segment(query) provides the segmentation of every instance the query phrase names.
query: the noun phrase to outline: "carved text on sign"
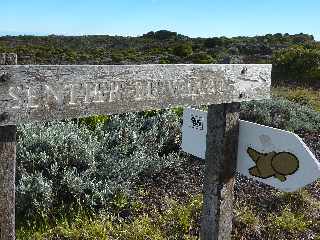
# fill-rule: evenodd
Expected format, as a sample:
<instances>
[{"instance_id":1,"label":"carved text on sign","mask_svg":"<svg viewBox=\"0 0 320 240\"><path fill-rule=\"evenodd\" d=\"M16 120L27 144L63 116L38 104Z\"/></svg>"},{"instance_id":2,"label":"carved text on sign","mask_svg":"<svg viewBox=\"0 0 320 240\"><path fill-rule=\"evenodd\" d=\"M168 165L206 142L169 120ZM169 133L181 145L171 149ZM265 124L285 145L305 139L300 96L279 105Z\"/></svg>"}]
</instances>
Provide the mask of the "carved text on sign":
<instances>
[{"instance_id":1,"label":"carved text on sign","mask_svg":"<svg viewBox=\"0 0 320 240\"><path fill-rule=\"evenodd\" d=\"M14 66L0 65L0 75L4 74L9 77L0 82L0 126L32 121L45 121L75 118L99 114L110 114L185 106L216 104L263 99L268 97L271 80L271 65L216 65L212 64L206 65L186 65L182 64L172 65L156 65L18 65ZM247 69L245 73L241 73L244 67Z\"/></svg>"},{"instance_id":2,"label":"carved text on sign","mask_svg":"<svg viewBox=\"0 0 320 240\"><path fill-rule=\"evenodd\" d=\"M41 108L47 108L64 105L75 106L82 104L99 104L126 101L134 101L157 100L161 99L161 97L168 94L172 99L176 98L193 97L210 94L217 94L222 93L223 86L223 82L213 81L199 81L197 82L185 80L175 80L173 81L154 81L150 82L142 81L129 82L119 81L112 81L96 83L94 82L76 83L72 83L59 86L53 86L49 84L37 85L38 86L26 85L22 85L9 88L8 96L16 103L10 107L13 109L28 108L30 109Z\"/></svg>"}]
</instances>

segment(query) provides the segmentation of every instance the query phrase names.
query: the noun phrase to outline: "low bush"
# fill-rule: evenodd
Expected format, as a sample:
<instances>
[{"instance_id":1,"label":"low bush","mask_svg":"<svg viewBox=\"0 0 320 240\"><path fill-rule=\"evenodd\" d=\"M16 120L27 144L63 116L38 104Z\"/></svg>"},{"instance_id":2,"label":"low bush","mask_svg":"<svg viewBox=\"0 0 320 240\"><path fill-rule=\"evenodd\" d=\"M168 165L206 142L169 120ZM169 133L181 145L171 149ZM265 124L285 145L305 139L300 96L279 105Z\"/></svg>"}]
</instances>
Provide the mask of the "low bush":
<instances>
[{"instance_id":1,"label":"low bush","mask_svg":"<svg viewBox=\"0 0 320 240\"><path fill-rule=\"evenodd\" d=\"M274 68L278 71L285 73L298 75L307 73L318 68L320 64L320 53L319 49L306 47L301 45L293 46L289 48L281 50L277 52L273 55L273 62Z\"/></svg>"},{"instance_id":2,"label":"low bush","mask_svg":"<svg viewBox=\"0 0 320 240\"><path fill-rule=\"evenodd\" d=\"M77 119L75 119L74 122L81 124L79 125L84 125L89 128L89 129L94 130L101 124L105 124L106 122L110 120L111 117L107 115L95 115L97 116L93 116Z\"/></svg>"},{"instance_id":3,"label":"low bush","mask_svg":"<svg viewBox=\"0 0 320 240\"><path fill-rule=\"evenodd\" d=\"M84 126L80 127L72 122L53 122L46 124L28 124L19 126L19 135L17 155L17 215L26 217L42 213L48 213L57 206L77 204L93 209L98 209L104 206L109 199L120 189L125 192L130 190L130 186L141 173L149 171L154 172L168 166L176 166L180 164L181 158L178 154L180 135L180 123L178 118L174 113L166 112L148 118L142 114L126 114L113 116L110 120L103 125L98 125L93 131Z\"/></svg>"},{"instance_id":4,"label":"low bush","mask_svg":"<svg viewBox=\"0 0 320 240\"><path fill-rule=\"evenodd\" d=\"M64 215L53 223L46 223L42 225L37 222L32 223L29 227L22 227L17 230L17 240L34 240L49 239L47 240L62 239L84 239L89 240L100 239L105 240L109 239L130 240L151 239L155 240L176 239L197 239L195 231L199 231L199 223L202 204L202 196L195 196L182 205L171 199L163 200L168 201L168 205L162 212L155 209L151 212L142 214L134 213L133 219L124 219L116 214L102 212L98 214L89 215L85 212L80 210L76 210L68 215Z\"/></svg>"},{"instance_id":5,"label":"low bush","mask_svg":"<svg viewBox=\"0 0 320 240\"><path fill-rule=\"evenodd\" d=\"M316 131L320 130L320 113L307 106L303 106L297 103L290 102L289 100L283 99L270 99L272 100L253 101L242 103L241 108L241 113L240 115L241 119L250 121L266 125L273 127L291 131L298 132L302 130L307 131Z\"/></svg>"},{"instance_id":6,"label":"low bush","mask_svg":"<svg viewBox=\"0 0 320 240\"><path fill-rule=\"evenodd\" d=\"M165 110L115 115L106 121L99 123L94 122L94 127L90 124L79 124L72 122L57 122L19 125L18 130L17 169L17 216L27 217L42 214L51 215L57 207L63 206L67 207L79 205L92 210L103 209L113 196L120 196L119 191L128 193L140 174L154 173L168 167L177 168L183 161L183 155L179 154L181 139L181 107L169 111ZM262 124L293 131L320 131L320 113L309 108L283 99L274 99L255 102L256 101L242 103L241 118ZM120 198L116 205L123 205L126 200Z\"/></svg>"},{"instance_id":7,"label":"low bush","mask_svg":"<svg viewBox=\"0 0 320 240\"><path fill-rule=\"evenodd\" d=\"M190 56L193 52L192 46L191 43L182 43L177 45L176 45L173 50L173 53L178 56L181 57L186 57Z\"/></svg>"},{"instance_id":8,"label":"low bush","mask_svg":"<svg viewBox=\"0 0 320 240\"><path fill-rule=\"evenodd\" d=\"M320 69L319 71L320 63L320 52L319 48L315 47L306 46L300 45L292 46L286 49L284 49L274 52L272 60L274 77L278 79L284 79L290 82L293 80L300 84L305 85L312 83L312 81L319 81Z\"/></svg>"},{"instance_id":9,"label":"low bush","mask_svg":"<svg viewBox=\"0 0 320 240\"><path fill-rule=\"evenodd\" d=\"M200 64L209 64L214 63L216 62L214 58L213 60L213 57L206 53L198 53L191 55L191 59L193 63Z\"/></svg>"},{"instance_id":10,"label":"low bush","mask_svg":"<svg viewBox=\"0 0 320 240\"><path fill-rule=\"evenodd\" d=\"M277 231L278 232L286 231L292 234L296 234L300 232L306 231L308 228L312 223L312 222L307 220L303 215L304 214L296 214L292 213L289 209L284 209L279 216L275 215L270 215L269 220L272 223L270 227L271 229L274 233L274 235L277 235Z\"/></svg>"},{"instance_id":11,"label":"low bush","mask_svg":"<svg viewBox=\"0 0 320 240\"><path fill-rule=\"evenodd\" d=\"M305 88L274 88L272 91L274 95L274 96L281 97L285 98L293 102L299 103L300 104L309 106L318 111L320 111L320 95L319 91L311 89Z\"/></svg>"},{"instance_id":12,"label":"low bush","mask_svg":"<svg viewBox=\"0 0 320 240\"><path fill-rule=\"evenodd\" d=\"M116 63L120 63L125 60L125 57L123 53L119 51L114 51L113 53L112 51L111 57L112 61Z\"/></svg>"}]
</instances>

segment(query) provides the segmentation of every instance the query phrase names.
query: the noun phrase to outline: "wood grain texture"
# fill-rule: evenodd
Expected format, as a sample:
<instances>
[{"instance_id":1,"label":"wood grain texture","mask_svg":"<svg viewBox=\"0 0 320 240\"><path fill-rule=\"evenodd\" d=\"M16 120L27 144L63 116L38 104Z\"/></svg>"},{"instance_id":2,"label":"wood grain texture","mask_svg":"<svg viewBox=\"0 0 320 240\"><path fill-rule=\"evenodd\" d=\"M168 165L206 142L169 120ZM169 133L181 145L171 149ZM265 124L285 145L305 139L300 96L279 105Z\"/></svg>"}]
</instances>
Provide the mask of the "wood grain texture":
<instances>
[{"instance_id":1,"label":"wood grain texture","mask_svg":"<svg viewBox=\"0 0 320 240\"><path fill-rule=\"evenodd\" d=\"M68 66L33 66L29 65L5 66L0 66L0 77L3 76L0 82L0 125L5 125L31 121L47 121L55 119L63 119L74 118L98 114L112 114L133 111L167 108L178 106L219 104L269 98L271 78L271 65L188 65L127 65L83 66L72 65Z\"/></svg>"},{"instance_id":2,"label":"wood grain texture","mask_svg":"<svg viewBox=\"0 0 320 240\"><path fill-rule=\"evenodd\" d=\"M227 240L231 239L233 211L234 189L237 153L239 126L239 119L240 103L232 103L230 104L211 105L208 110L207 129L206 169L204 183L203 196L204 200L202 213L200 237L203 240Z\"/></svg>"},{"instance_id":3,"label":"wood grain texture","mask_svg":"<svg viewBox=\"0 0 320 240\"><path fill-rule=\"evenodd\" d=\"M7 136L11 133L9 138L2 138L0 141L0 237L1 240L15 240L15 180L16 158L16 143L15 139L16 133L16 126L2 126L0 129L0 136L6 135ZM6 141L11 140L13 141Z\"/></svg>"}]
</instances>

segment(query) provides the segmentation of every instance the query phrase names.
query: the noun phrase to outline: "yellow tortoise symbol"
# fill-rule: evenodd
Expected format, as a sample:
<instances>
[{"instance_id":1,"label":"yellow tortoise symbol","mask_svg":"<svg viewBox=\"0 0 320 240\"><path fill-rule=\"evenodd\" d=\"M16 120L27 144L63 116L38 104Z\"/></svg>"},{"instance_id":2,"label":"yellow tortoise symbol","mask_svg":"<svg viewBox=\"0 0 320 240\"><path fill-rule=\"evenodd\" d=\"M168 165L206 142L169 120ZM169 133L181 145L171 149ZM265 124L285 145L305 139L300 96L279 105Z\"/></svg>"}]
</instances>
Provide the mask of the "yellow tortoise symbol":
<instances>
[{"instance_id":1,"label":"yellow tortoise symbol","mask_svg":"<svg viewBox=\"0 0 320 240\"><path fill-rule=\"evenodd\" d=\"M276 153L276 152L265 153L261 153L249 147L247 150L247 152L251 158L256 164L255 166L249 169L250 174L253 176L265 179L270 177L274 177L278 179L282 182L287 180L286 176L294 174L298 170L299 166L299 161L297 157L291 153L285 152Z\"/></svg>"}]
</instances>

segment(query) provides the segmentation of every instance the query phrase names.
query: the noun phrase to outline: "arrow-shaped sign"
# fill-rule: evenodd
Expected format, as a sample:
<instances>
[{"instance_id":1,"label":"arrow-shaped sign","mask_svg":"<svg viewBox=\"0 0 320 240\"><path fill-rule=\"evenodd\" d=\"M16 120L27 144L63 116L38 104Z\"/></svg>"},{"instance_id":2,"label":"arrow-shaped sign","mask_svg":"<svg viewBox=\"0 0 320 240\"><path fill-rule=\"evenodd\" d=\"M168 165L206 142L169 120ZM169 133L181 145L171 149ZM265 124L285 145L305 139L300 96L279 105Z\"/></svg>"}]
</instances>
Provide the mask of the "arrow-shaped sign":
<instances>
[{"instance_id":1,"label":"arrow-shaped sign","mask_svg":"<svg viewBox=\"0 0 320 240\"><path fill-rule=\"evenodd\" d=\"M237 156L237 171L246 176L274 187L283 191L290 192L295 191L311 183L320 177L320 163L299 136L294 133L257 124L246 121L240 120L239 129L238 158ZM182 137L182 149L186 152L203 159L205 158L207 125L207 112L188 108L184 112L183 118Z\"/></svg>"}]
</instances>

